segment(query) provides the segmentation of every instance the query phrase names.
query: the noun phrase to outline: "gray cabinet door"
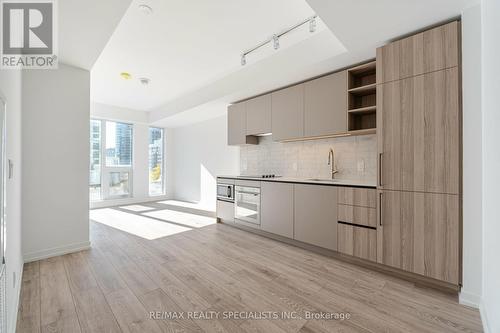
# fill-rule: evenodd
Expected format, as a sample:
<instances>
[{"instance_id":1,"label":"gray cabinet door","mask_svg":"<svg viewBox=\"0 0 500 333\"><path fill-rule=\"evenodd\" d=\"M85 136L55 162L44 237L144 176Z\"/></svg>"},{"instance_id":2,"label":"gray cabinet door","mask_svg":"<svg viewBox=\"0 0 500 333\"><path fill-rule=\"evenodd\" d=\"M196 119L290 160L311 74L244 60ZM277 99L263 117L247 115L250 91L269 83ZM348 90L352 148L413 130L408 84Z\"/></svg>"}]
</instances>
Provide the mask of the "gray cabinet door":
<instances>
[{"instance_id":1,"label":"gray cabinet door","mask_svg":"<svg viewBox=\"0 0 500 333\"><path fill-rule=\"evenodd\" d=\"M272 121L271 106L271 94L260 96L246 101L246 135L255 135L262 134L271 133L272 129L271 126Z\"/></svg>"},{"instance_id":2,"label":"gray cabinet door","mask_svg":"<svg viewBox=\"0 0 500 333\"><path fill-rule=\"evenodd\" d=\"M272 135L274 141L282 141L292 139L302 138L304 135L304 84L300 84L272 93Z\"/></svg>"},{"instance_id":3,"label":"gray cabinet door","mask_svg":"<svg viewBox=\"0 0 500 333\"><path fill-rule=\"evenodd\" d=\"M296 184L294 187L294 239L303 242L333 250L337 250L337 188L333 186L305 185Z\"/></svg>"},{"instance_id":4,"label":"gray cabinet door","mask_svg":"<svg viewBox=\"0 0 500 333\"><path fill-rule=\"evenodd\" d=\"M343 71L310 81L305 83L304 106L304 133L306 137L347 133L347 71Z\"/></svg>"},{"instance_id":5,"label":"gray cabinet door","mask_svg":"<svg viewBox=\"0 0 500 333\"><path fill-rule=\"evenodd\" d=\"M245 102L239 103L228 106L228 145L241 145L246 143L246 113Z\"/></svg>"},{"instance_id":6,"label":"gray cabinet door","mask_svg":"<svg viewBox=\"0 0 500 333\"><path fill-rule=\"evenodd\" d=\"M294 204L294 184L281 183L263 182L261 184L261 229L265 231L289 238L293 238Z\"/></svg>"}]
</instances>

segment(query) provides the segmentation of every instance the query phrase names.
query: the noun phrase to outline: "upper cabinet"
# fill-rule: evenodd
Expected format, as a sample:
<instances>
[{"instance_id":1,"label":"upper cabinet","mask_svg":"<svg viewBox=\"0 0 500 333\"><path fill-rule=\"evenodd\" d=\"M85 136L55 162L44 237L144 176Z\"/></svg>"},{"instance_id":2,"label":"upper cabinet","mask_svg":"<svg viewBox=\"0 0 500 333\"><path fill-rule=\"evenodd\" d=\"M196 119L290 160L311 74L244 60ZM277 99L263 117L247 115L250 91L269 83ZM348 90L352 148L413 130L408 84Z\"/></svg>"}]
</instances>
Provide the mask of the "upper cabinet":
<instances>
[{"instance_id":1,"label":"upper cabinet","mask_svg":"<svg viewBox=\"0 0 500 333\"><path fill-rule=\"evenodd\" d=\"M347 70L336 73L313 80L305 83L304 104L304 136L309 137L330 135L346 133L347 129L347 100L346 96L347 78Z\"/></svg>"},{"instance_id":2,"label":"upper cabinet","mask_svg":"<svg viewBox=\"0 0 500 333\"><path fill-rule=\"evenodd\" d=\"M271 95L267 94L249 100L245 102L246 104L246 135L257 135L271 133L272 130L271 125L272 121L271 108Z\"/></svg>"},{"instance_id":3,"label":"upper cabinet","mask_svg":"<svg viewBox=\"0 0 500 333\"><path fill-rule=\"evenodd\" d=\"M304 137L304 83L287 88L272 93L272 135L274 141L281 141L293 139L299 139Z\"/></svg>"},{"instance_id":4,"label":"upper cabinet","mask_svg":"<svg viewBox=\"0 0 500 333\"><path fill-rule=\"evenodd\" d=\"M459 21L452 22L394 42L377 49L377 84L401 79L413 76L448 68L458 66L459 62Z\"/></svg>"},{"instance_id":5,"label":"upper cabinet","mask_svg":"<svg viewBox=\"0 0 500 333\"><path fill-rule=\"evenodd\" d=\"M233 145L256 144L257 142L257 138L252 136L246 136L246 103L238 103L228 106L228 145Z\"/></svg>"}]
</instances>

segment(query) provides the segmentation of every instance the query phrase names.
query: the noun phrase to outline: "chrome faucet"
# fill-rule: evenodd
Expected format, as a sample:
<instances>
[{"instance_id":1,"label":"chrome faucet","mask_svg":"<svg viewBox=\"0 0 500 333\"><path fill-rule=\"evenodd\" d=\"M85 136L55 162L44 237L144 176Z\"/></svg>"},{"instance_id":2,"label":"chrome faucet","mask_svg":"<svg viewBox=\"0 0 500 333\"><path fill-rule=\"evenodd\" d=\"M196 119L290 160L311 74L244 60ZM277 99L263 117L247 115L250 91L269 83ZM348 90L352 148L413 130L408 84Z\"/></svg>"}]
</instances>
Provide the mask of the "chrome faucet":
<instances>
[{"instance_id":1,"label":"chrome faucet","mask_svg":"<svg viewBox=\"0 0 500 333\"><path fill-rule=\"evenodd\" d=\"M331 148L329 152L328 161L328 165L332 166L331 167L331 176L333 180L335 176L335 174L339 172L336 168L335 157L333 148Z\"/></svg>"}]
</instances>

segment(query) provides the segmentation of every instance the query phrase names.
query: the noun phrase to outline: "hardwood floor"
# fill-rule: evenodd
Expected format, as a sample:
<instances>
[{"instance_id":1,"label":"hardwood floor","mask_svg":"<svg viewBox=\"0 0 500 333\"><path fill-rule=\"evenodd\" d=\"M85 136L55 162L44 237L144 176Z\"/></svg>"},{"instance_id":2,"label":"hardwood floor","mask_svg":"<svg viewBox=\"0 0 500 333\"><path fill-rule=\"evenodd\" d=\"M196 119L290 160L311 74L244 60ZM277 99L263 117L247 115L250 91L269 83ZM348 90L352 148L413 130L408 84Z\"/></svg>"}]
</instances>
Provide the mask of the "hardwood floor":
<instances>
[{"instance_id":1,"label":"hardwood floor","mask_svg":"<svg viewBox=\"0 0 500 333\"><path fill-rule=\"evenodd\" d=\"M95 222L91 222L92 250L85 251L25 264L17 328L18 332L305 332L482 332L479 311L458 304L456 297L416 286L411 283L243 231L221 224L209 225L155 239L147 239ZM225 317L242 311L260 316L288 314L296 317L277 320L268 319ZM345 313L349 319L340 320L307 318L308 314ZM161 312L157 315L183 314L184 318L150 319L150 311ZM164 209L161 204L144 204L152 210ZM140 212L130 212L131 216L144 214Z\"/></svg>"}]
</instances>

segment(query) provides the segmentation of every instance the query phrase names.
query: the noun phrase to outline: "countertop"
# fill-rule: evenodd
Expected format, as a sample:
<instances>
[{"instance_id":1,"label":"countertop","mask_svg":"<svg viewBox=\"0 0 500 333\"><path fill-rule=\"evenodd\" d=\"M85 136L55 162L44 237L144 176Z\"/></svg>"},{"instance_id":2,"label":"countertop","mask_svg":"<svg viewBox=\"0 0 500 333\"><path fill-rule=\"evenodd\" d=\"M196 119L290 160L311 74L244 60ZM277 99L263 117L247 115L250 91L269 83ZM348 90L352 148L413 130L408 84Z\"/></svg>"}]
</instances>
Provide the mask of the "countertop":
<instances>
[{"instance_id":1,"label":"countertop","mask_svg":"<svg viewBox=\"0 0 500 333\"><path fill-rule=\"evenodd\" d=\"M318 180L302 178L283 177L271 178L263 178L247 176L221 175L216 178L234 179L237 180L251 180L256 181L279 182L289 183L310 184L323 185L338 186L361 187L376 188L377 186L376 181L354 180L335 179L332 181L325 179Z\"/></svg>"}]
</instances>

